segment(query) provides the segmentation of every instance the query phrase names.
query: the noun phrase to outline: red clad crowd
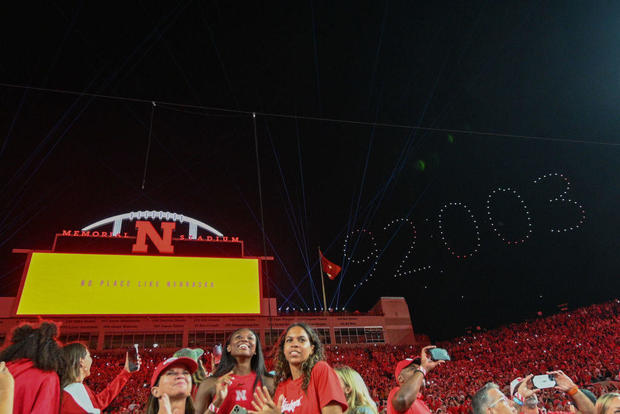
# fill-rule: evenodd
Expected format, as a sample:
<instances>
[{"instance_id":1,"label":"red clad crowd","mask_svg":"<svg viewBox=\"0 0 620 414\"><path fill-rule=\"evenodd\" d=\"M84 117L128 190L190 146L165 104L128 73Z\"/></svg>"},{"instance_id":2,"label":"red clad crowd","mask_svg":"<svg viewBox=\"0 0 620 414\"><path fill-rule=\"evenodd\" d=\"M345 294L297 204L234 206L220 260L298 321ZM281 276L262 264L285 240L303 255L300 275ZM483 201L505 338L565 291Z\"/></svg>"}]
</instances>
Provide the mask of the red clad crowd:
<instances>
[{"instance_id":1,"label":"red clad crowd","mask_svg":"<svg viewBox=\"0 0 620 414\"><path fill-rule=\"evenodd\" d=\"M467 413L470 408L470 399L485 382L493 381L506 387L514 379L530 373L539 374L558 369L568 374L574 382L593 391L597 396L609 389L618 389L612 384L588 385L607 379L617 381L620 368L620 303L615 301L601 305L595 305L569 312L458 338L435 344L450 351L452 361L429 374L425 398L432 410L453 413ZM331 349L328 360L333 365L346 364L360 372L379 406L384 409L387 396L394 383L394 365L405 357L417 355L417 348L385 346L377 346L369 349ZM549 391L542 394L546 409L561 410L567 407L567 400L557 393Z\"/></svg>"},{"instance_id":2,"label":"red clad crowd","mask_svg":"<svg viewBox=\"0 0 620 414\"><path fill-rule=\"evenodd\" d=\"M433 412L457 414L470 412L470 399L485 382L493 381L506 388L514 378L561 369L579 386L593 391L596 396L618 389L620 366L620 302L614 301L600 305L596 305L462 337L435 344L450 351L453 360L428 375L424 398ZM418 355L420 347L376 345L369 347L344 348L336 346L326 347L327 362L333 366L347 365L359 372L366 383L381 412L385 409L389 392L395 386L394 367L401 359ZM147 349L142 356L143 367L130 378L129 382L107 411L116 413L137 412L143 408L148 392L149 375L157 363L169 356L158 350ZM118 354L100 354L94 356L92 375L85 381L95 390L103 389L121 371L122 365ZM540 398L548 410L569 411L569 401L562 393L555 391L544 391Z\"/></svg>"},{"instance_id":3,"label":"red clad crowd","mask_svg":"<svg viewBox=\"0 0 620 414\"><path fill-rule=\"evenodd\" d=\"M616 300L602 305L596 305L462 337L435 344L449 351L452 360L429 373L423 399L433 412L458 414L471 412L471 398L485 383L493 381L508 390L508 385L514 378L561 369L581 388L589 389L597 396L619 389L620 380L620 301ZM388 394L396 385L394 370L397 363L405 358L419 355L420 347L404 346L373 345L369 347L325 347L326 361L333 367L347 365L359 372L366 383L380 413L386 409ZM130 375L127 383L116 398L103 412L114 413L142 413L149 393L151 376L156 366L170 356L160 349L142 349L140 370ZM99 392L117 377L123 368L124 357L117 353L93 354L91 373L84 381L94 392ZM564 393L550 389L538 394L543 406L550 411L571 411L570 403ZM267 358L267 366L270 370L273 364Z\"/></svg>"}]
</instances>

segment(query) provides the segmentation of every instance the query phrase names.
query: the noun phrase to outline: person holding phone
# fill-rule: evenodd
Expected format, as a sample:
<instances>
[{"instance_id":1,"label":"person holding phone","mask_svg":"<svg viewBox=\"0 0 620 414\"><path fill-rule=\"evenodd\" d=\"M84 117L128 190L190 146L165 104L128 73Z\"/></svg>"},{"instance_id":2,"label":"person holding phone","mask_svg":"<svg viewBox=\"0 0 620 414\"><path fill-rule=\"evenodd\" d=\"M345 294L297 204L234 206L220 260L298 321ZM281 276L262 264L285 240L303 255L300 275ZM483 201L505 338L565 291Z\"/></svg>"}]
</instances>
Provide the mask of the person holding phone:
<instances>
[{"instance_id":1,"label":"person holding phone","mask_svg":"<svg viewBox=\"0 0 620 414\"><path fill-rule=\"evenodd\" d=\"M276 345L274 359L277 385L274 402L265 386L263 389L257 388L252 405L255 411L249 411L250 414L343 414L348 408L347 401L337 375L325 360L323 345L316 331L304 323L294 323L287 328Z\"/></svg>"},{"instance_id":2,"label":"person holding phone","mask_svg":"<svg viewBox=\"0 0 620 414\"><path fill-rule=\"evenodd\" d=\"M518 378L512 381L510 385L511 396L518 409L519 414L538 414L542 412L538 407L538 402L537 394L544 388L553 388L565 392L574 403L578 411L582 414L594 414L595 408L592 402L562 370L548 372L543 376L537 376L529 375L524 378ZM573 414L568 411L547 411L548 414L558 413L569 414ZM540 382L531 381L539 377L545 380ZM538 384L540 388L535 387Z\"/></svg>"},{"instance_id":3,"label":"person holding phone","mask_svg":"<svg viewBox=\"0 0 620 414\"><path fill-rule=\"evenodd\" d=\"M410 414L430 414L431 412L429 408L423 400L422 390L425 386L425 378L427 374L441 364L445 363L445 360L439 360L435 361L429 357L428 352L436 347L431 345L424 347L421 351L420 356L413 359L408 358L397 363L395 370L395 376L398 386L391 390L388 397L387 410L387 414L405 413Z\"/></svg>"},{"instance_id":4,"label":"person holding phone","mask_svg":"<svg viewBox=\"0 0 620 414\"><path fill-rule=\"evenodd\" d=\"M65 362L65 371L62 377L62 397L60 414L98 413L104 410L118 395L129 379L132 373L140 369L140 359L138 356L135 366L130 367L130 361L128 352L126 355L124 368L110 384L100 393L96 394L83 382L91 373L91 368L93 360L87 347L80 343L69 343L62 348Z\"/></svg>"},{"instance_id":5,"label":"person holding phone","mask_svg":"<svg viewBox=\"0 0 620 414\"><path fill-rule=\"evenodd\" d=\"M266 386L272 395L274 391L274 382L273 377L267 374L262 349L258 335L249 328L242 328L233 332L229 337L225 347L222 351L221 358L213 375L200 384L195 399L197 413L222 414L229 414L235 405L248 409L252 408L251 404L256 387Z\"/></svg>"}]
</instances>

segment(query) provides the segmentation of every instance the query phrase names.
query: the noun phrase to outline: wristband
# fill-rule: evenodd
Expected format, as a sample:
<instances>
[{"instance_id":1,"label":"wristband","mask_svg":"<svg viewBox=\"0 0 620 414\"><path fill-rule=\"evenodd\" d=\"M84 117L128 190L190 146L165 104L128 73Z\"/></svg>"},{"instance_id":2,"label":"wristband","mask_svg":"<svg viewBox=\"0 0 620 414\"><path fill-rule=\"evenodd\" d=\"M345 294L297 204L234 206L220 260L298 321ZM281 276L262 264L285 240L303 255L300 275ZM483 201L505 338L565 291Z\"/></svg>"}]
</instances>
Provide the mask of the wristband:
<instances>
[{"instance_id":1,"label":"wristband","mask_svg":"<svg viewBox=\"0 0 620 414\"><path fill-rule=\"evenodd\" d=\"M525 400L521 394L517 392L516 392L513 397L513 401L516 403L521 406L524 404L524 400Z\"/></svg>"},{"instance_id":2,"label":"wristband","mask_svg":"<svg viewBox=\"0 0 620 414\"><path fill-rule=\"evenodd\" d=\"M414 371L418 371L422 373L425 378L427 374L427 370L421 366L420 366Z\"/></svg>"},{"instance_id":3,"label":"wristband","mask_svg":"<svg viewBox=\"0 0 620 414\"><path fill-rule=\"evenodd\" d=\"M574 386L574 387L568 390L567 393L570 396L574 396L579 390L580 389L576 386Z\"/></svg>"},{"instance_id":4,"label":"wristband","mask_svg":"<svg viewBox=\"0 0 620 414\"><path fill-rule=\"evenodd\" d=\"M216 407L213 402L208 406L208 410L214 413L215 414L217 414L219 410L219 407Z\"/></svg>"}]
</instances>

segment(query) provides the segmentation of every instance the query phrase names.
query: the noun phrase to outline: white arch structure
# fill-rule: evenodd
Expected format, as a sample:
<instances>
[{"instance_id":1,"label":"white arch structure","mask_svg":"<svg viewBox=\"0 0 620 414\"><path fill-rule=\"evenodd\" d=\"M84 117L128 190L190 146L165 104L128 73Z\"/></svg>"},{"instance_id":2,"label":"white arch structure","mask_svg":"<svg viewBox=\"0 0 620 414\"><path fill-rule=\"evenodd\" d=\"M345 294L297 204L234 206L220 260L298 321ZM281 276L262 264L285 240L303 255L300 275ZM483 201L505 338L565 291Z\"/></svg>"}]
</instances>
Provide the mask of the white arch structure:
<instances>
[{"instance_id":1,"label":"white arch structure","mask_svg":"<svg viewBox=\"0 0 620 414\"><path fill-rule=\"evenodd\" d=\"M117 236L121 231L122 223L125 219L131 221L141 219L155 219L179 222L189 224L189 238L197 238L197 231L199 227L217 236L223 237L223 234L216 229L198 220L179 214L170 212L149 210L151 211L139 211L131 212L110 217L100 220L85 227L81 230L88 231L110 223L113 223L112 235Z\"/></svg>"}]
</instances>

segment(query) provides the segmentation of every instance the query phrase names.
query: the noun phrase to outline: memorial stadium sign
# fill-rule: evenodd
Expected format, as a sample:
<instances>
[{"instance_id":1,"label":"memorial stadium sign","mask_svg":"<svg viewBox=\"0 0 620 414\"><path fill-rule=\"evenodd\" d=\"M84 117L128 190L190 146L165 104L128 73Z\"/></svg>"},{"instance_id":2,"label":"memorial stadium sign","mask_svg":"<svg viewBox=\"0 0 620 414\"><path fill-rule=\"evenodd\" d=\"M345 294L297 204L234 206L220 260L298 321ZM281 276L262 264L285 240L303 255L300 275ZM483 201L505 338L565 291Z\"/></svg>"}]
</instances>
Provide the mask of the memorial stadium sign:
<instances>
[{"instance_id":1,"label":"memorial stadium sign","mask_svg":"<svg viewBox=\"0 0 620 414\"><path fill-rule=\"evenodd\" d=\"M242 243L238 236L224 236L221 232L209 225L193 218L176 213L150 210L152 211L136 211L110 217L91 224L79 230L64 230L56 237L71 237L127 239L136 239L135 243L131 247L131 253L148 253L147 238L152 243L159 253L168 254L174 254L174 240L187 240L204 242ZM122 232L122 225L124 221L135 221L136 235L131 235L126 232ZM172 238L177 223L188 224L189 228L187 235L181 233L178 237ZM146 220L160 220L161 235L156 229L152 222ZM112 224L112 231L93 230ZM211 234L203 236L198 234L198 229L205 230Z\"/></svg>"},{"instance_id":2,"label":"memorial stadium sign","mask_svg":"<svg viewBox=\"0 0 620 414\"><path fill-rule=\"evenodd\" d=\"M28 255L18 295L15 311L15 315L68 315L157 314L161 315L194 314L221 314L252 315L261 313L262 281L262 262L273 258L245 256L243 241L237 237L225 236L214 228L200 221L180 214L161 211L136 211L107 218L78 230L65 230L56 234L51 250L14 249L14 253L24 253ZM122 224L128 220L136 231L131 235L129 226L123 231ZM189 225L189 231L179 234L185 225ZM198 235L198 229L204 230L207 234Z\"/></svg>"}]
</instances>

